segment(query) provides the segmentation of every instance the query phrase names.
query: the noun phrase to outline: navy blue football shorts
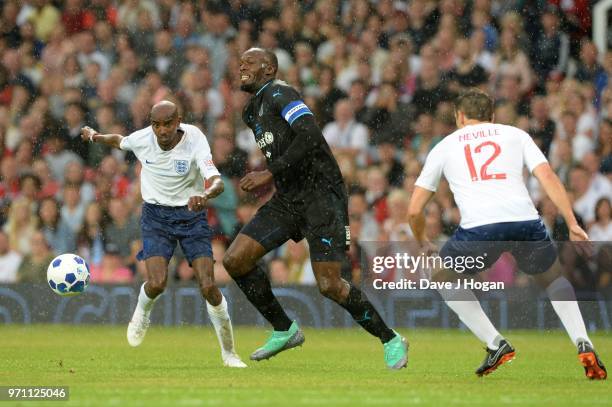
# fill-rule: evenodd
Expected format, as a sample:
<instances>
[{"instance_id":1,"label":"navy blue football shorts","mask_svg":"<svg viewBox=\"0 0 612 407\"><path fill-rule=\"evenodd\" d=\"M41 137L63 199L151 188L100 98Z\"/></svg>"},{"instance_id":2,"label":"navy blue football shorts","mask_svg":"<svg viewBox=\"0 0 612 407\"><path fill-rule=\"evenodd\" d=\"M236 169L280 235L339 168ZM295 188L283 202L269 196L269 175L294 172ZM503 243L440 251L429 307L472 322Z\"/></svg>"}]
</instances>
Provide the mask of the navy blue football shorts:
<instances>
[{"instance_id":1,"label":"navy blue football shorts","mask_svg":"<svg viewBox=\"0 0 612 407\"><path fill-rule=\"evenodd\" d=\"M553 264L557 258L557 251L541 219L525 221L496 223L466 229L459 227L452 236L444 245L438 254L443 260L450 256L454 261L456 271L471 274L485 270L492 266L505 251L512 254L519 269L527 274L538 274L547 271ZM465 267L467 257L475 259L478 255L477 267L470 261L470 267Z\"/></svg>"},{"instance_id":2,"label":"navy blue football shorts","mask_svg":"<svg viewBox=\"0 0 612 407\"><path fill-rule=\"evenodd\" d=\"M147 203L145 202L142 207L141 226L143 246L136 259L141 260L156 256L160 256L170 260L178 242L190 265L196 259L200 257L212 257L211 239L212 233L207 222L206 211L189 211L187 206L177 207L172 207Z\"/></svg>"}]
</instances>

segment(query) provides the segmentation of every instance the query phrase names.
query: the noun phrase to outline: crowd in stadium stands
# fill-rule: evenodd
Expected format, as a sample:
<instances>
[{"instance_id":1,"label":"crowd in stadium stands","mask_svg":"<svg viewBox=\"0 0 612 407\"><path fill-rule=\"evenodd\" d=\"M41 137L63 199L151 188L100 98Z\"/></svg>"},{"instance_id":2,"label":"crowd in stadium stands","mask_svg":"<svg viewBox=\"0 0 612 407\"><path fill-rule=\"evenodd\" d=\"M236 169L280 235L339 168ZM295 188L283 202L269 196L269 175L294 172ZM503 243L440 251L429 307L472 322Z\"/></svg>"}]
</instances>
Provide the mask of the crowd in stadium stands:
<instances>
[{"instance_id":1,"label":"crowd in stadium stands","mask_svg":"<svg viewBox=\"0 0 612 407\"><path fill-rule=\"evenodd\" d=\"M350 194L351 260L345 275L357 282L365 275L359 269L360 255L375 250L366 242L409 241L412 237L407 218L407 201L428 152L441 138L455 130L452 100L459 91L471 87L483 88L494 96L496 121L526 130L539 145L570 192L575 212L593 240L612 242L612 51L600 52L591 40L592 2L584 0L377 0L251 0L210 1L150 0L6 0L2 3L0 25L0 281L43 282L48 261L61 252L76 252L88 260L94 282L130 282L144 279L144 266L135 259L139 249L140 165L132 154L81 141L78 131L86 123L102 133L128 134L147 125L151 105L166 98L179 104L184 122L198 125L207 135L215 162L225 180L225 192L212 202L208 215L214 231L213 247L216 277L221 284L230 280L220 261L229 242L273 191L271 186L249 195L237 188L237 181L249 170L264 168L265 161L241 118L242 108L249 95L239 90L239 55L253 45L275 50L279 61L279 77L299 89L316 118L341 167ZM271 279L278 284L314 284L306 242L291 242L267 257ZM602 246L591 261L576 260L571 248L561 251L566 273L579 290L612 285L611 246ZM459 223L458 212L445 182L427 209L427 235L434 241L443 241ZM528 187L553 238L566 241L568 234L561 217L532 178ZM515 285L527 284L524 276L514 273L513 258L505 255L485 277ZM173 280L192 280L193 272L179 254L172 262ZM408 277L391 269L383 277L389 280Z\"/></svg>"}]
</instances>

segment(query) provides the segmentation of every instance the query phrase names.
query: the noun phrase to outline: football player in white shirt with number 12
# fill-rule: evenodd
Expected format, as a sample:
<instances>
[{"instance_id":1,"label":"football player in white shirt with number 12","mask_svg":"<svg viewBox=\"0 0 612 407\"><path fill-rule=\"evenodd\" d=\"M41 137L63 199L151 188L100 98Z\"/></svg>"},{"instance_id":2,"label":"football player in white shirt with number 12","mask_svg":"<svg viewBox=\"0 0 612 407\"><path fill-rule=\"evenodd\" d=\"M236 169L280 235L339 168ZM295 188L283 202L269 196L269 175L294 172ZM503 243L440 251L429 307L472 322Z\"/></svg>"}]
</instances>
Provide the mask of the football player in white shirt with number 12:
<instances>
[{"instance_id":1,"label":"football player in white shirt with number 12","mask_svg":"<svg viewBox=\"0 0 612 407\"><path fill-rule=\"evenodd\" d=\"M443 174L447 180L461 214L461 225L440 251L440 257L457 259L456 265L467 257L484 257L483 268L491 266L505 250L513 253L519 269L528 274L546 291L553 307L578 350L578 357L584 367L586 376L591 379L605 379L607 375L604 365L598 357L588 336L573 289L569 281L561 275L556 250L528 194L523 178L524 165L539 180L544 190L557 207L567 223L572 241L588 241L588 236L577 223L565 189L541 152L527 133L515 127L493 123L493 102L487 94L477 90L469 90L455 101L455 114L458 130L446 137L431 150L415 187L409 207L410 223L417 241L425 246L429 246L424 234L425 224L423 210L435 191ZM468 288L439 290L441 296L467 327L487 345L487 356L475 373L480 376L488 374L504 363L514 358L515 351L508 341L500 335L483 311L473 292ZM448 271L438 270L433 278L437 280L447 280L456 276ZM473 267L466 274L477 272Z\"/></svg>"},{"instance_id":2,"label":"football player in white shirt with number 12","mask_svg":"<svg viewBox=\"0 0 612 407\"><path fill-rule=\"evenodd\" d=\"M168 264L178 241L197 278L201 292L206 301L208 313L220 343L223 362L228 367L247 367L235 352L232 327L225 298L214 282L211 242L211 233L204 210L208 201L222 193L224 188L220 175L213 162L210 148L204 134L195 126L182 123L177 108L172 102L163 101L153 106L150 114L151 126L134 132L126 137L116 134L100 134L88 126L81 130L82 139L91 142L100 142L115 148L132 151L142 164L141 179L141 190L143 201L141 224L143 247L137 258L145 261L148 279L141 288L136 309L128 326L127 337L130 346L139 346L143 340L150 323L150 314L155 301L165 289L168 271ZM205 189L205 179L211 184Z\"/></svg>"}]
</instances>

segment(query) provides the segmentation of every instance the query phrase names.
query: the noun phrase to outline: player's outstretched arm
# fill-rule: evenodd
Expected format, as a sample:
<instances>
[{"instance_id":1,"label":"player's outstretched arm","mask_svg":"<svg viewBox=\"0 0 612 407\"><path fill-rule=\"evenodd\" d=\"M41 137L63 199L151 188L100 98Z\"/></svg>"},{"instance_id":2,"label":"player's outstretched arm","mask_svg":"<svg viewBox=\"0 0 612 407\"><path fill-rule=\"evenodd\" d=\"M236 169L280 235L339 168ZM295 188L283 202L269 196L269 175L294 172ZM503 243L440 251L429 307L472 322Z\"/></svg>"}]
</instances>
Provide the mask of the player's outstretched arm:
<instances>
[{"instance_id":1,"label":"player's outstretched arm","mask_svg":"<svg viewBox=\"0 0 612 407\"><path fill-rule=\"evenodd\" d=\"M558 177L548 163L542 163L533 169L533 175L538 179L546 193L559 210L565 221L570 232L570 240L575 241L584 241L588 240L588 235L579 225L575 217L567 192Z\"/></svg>"},{"instance_id":2,"label":"player's outstretched arm","mask_svg":"<svg viewBox=\"0 0 612 407\"><path fill-rule=\"evenodd\" d=\"M91 142L99 142L118 149L120 148L120 143L124 136L117 134L101 134L87 125L81 129L81 137L84 141Z\"/></svg>"},{"instance_id":3,"label":"player's outstretched arm","mask_svg":"<svg viewBox=\"0 0 612 407\"><path fill-rule=\"evenodd\" d=\"M193 196L189 198L188 205L188 209L192 211L197 211L202 210L206 207L209 200L214 198L221 194L224 190L224 185L223 181L220 176L216 175L211 177L207 180L210 184L202 196Z\"/></svg>"}]
</instances>

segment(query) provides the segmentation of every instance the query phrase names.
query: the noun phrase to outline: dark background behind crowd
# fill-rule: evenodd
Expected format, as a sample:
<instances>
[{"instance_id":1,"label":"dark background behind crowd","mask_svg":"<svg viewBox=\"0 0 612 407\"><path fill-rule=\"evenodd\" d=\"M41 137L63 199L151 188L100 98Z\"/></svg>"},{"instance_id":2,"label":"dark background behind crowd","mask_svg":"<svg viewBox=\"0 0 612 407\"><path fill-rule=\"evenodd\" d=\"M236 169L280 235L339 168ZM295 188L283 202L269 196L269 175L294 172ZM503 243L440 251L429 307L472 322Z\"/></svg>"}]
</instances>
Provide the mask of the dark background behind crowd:
<instances>
[{"instance_id":1,"label":"dark background behind crowd","mask_svg":"<svg viewBox=\"0 0 612 407\"><path fill-rule=\"evenodd\" d=\"M80 141L79 130L86 123L101 132L124 134L147 126L151 105L166 98L180 104L184 122L198 125L207 135L215 163L225 178L226 192L212 203L208 216L214 232L213 248L217 281L230 281L220 261L229 242L272 192L271 187L246 195L236 185L246 172L266 165L249 129L241 121L241 110L249 95L239 90L239 55L253 45L275 50L279 61L279 77L299 89L337 157L350 193L350 217L353 242L345 274L356 282L363 278L358 259L376 251L369 242L411 241L406 204L428 152L441 138L455 130L452 99L465 88L478 87L494 95L496 121L528 130L569 190L575 211L593 240L612 242L612 51L601 52L592 41L592 2L587 0L407 0L231 1L65 0L0 1L0 282L44 281L47 265L57 253L76 252L88 261L94 282L128 282L144 279L144 265L134 258L139 249L140 166L133 155ZM314 284L306 241L289 243L267 257L270 275L276 284ZM581 289L612 286L610 246L600 245L592 261L578 260L570 246L560 251L568 278ZM458 225L460 215L444 181L427 210L427 234L431 240L444 241ZM567 231L556 209L533 179L526 174L529 190L553 238L567 241ZM484 278L519 285L527 284L525 277L515 273L512 256L504 256ZM179 253L170 265L174 280L193 280L193 272ZM410 277L390 269L383 277L389 280Z\"/></svg>"}]
</instances>

